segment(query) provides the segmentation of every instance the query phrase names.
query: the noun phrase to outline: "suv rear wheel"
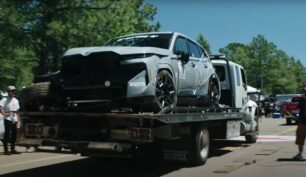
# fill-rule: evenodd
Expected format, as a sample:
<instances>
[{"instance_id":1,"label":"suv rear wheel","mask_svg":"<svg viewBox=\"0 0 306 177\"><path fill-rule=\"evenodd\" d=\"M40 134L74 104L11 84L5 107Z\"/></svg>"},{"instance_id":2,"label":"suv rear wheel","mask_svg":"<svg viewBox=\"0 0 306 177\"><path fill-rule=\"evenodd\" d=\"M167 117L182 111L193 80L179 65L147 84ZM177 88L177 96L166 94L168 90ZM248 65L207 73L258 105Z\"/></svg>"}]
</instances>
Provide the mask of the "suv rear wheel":
<instances>
[{"instance_id":1,"label":"suv rear wheel","mask_svg":"<svg viewBox=\"0 0 306 177\"><path fill-rule=\"evenodd\" d=\"M208 97L209 95L209 105L212 107L218 107L219 105L219 97L220 97L218 88L216 84L214 84L216 83L211 81L209 84Z\"/></svg>"},{"instance_id":2,"label":"suv rear wheel","mask_svg":"<svg viewBox=\"0 0 306 177\"><path fill-rule=\"evenodd\" d=\"M27 111L57 111L60 109L61 101L60 97L55 95L50 94L50 82L43 82L41 83L36 83L22 90L20 96L23 109Z\"/></svg>"}]
</instances>

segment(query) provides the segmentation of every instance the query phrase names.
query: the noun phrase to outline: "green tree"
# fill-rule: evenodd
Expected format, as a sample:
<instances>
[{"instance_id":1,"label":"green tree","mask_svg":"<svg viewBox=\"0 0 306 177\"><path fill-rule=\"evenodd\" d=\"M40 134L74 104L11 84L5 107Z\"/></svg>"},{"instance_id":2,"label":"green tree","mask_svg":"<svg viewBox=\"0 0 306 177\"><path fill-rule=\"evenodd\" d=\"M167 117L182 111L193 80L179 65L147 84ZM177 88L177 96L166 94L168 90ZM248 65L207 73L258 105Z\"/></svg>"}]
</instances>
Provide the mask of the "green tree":
<instances>
[{"instance_id":1,"label":"green tree","mask_svg":"<svg viewBox=\"0 0 306 177\"><path fill-rule=\"evenodd\" d=\"M197 42L206 50L208 54L212 54L209 43L208 42L205 38L203 34L199 34L197 38Z\"/></svg>"},{"instance_id":2,"label":"green tree","mask_svg":"<svg viewBox=\"0 0 306 177\"><path fill-rule=\"evenodd\" d=\"M32 0L2 0L0 3L0 43L7 42L12 50L8 51L13 52L12 56L1 56L0 60L8 61L12 59L16 60L17 51L19 51L18 56L23 56L22 60L32 66L35 74L43 74L57 70L61 63L60 58L64 51L71 47L88 46L98 46L102 45L110 39L116 36L132 33L152 31L158 30L160 26L159 23L152 24L153 19L157 9L153 5L143 2L143 0L90 0L86 1L82 0L46 0L42 1ZM0 50L6 50L2 44ZM13 67L14 63L7 62ZM24 72L29 70L26 68Z\"/></svg>"},{"instance_id":3,"label":"green tree","mask_svg":"<svg viewBox=\"0 0 306 177\"><path fill-rule=\"evenodd\" d=\"M254 86L256 85L256 78L260 75L263 79L263 91L270 94L293 93L300 92L300 88L301 88L306 84L306 80L305 69L299 60L295 60L293 57L289 57L285 52L277 48L275 44L266 40L263 35L258 35L252 39L252 41L248 44L233 43L229 44L225 47L220 49L220 52L224 54L229 58L234 61L242 65L246 69L247 73L248 84Z\"/></svg>"}]
</instances>

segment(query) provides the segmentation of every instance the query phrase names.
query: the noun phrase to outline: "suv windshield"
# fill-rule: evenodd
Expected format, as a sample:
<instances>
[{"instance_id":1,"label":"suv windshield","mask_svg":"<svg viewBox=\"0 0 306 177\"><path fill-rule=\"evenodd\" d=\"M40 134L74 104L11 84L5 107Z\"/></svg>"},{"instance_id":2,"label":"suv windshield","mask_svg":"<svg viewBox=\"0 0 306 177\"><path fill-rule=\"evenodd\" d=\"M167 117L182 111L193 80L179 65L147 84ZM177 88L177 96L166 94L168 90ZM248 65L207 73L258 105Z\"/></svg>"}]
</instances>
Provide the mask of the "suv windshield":
<instances>
[{"instance_id":1,"label":"suv windshield","mask_svg":"<svg viewBox=\"0 0 306 177\"><path fill-rule=\"evenodd\" d=\"M173 34L143 34L145 35L125 36L127 37L116 38L110 41L105 45L108 46L129 46L148 47L155 47L159 48L168 49L169 47L172 35Z\"/></svg>"}]
</instances>

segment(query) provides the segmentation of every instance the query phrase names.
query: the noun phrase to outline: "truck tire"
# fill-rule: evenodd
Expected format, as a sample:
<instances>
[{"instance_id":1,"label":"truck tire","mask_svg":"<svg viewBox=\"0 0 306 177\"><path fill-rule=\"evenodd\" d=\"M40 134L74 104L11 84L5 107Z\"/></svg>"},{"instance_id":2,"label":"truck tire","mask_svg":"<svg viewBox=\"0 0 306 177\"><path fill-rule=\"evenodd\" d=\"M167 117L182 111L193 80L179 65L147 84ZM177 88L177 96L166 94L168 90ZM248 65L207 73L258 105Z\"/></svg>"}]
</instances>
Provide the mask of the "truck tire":
<instances>
[{"instance_id":1,"label":"truck tire","mask_svg":"<svg viewBox=\"0 0 306 177\"><path fill-rule=\"evenodd\" d=\"M154 112L158 112L164 108L169 107L175 107L177 103L177 97L176 86L173 78L169 71L165 70L160 70L162 71L159 71L156 77L156 81L155 86L156 88L154 102L153 110Z\"/></svg>"},{"instance_id":2,"label":"truck tire","mask_svg":"<svg viewBox=\"0 0 306 177\"><path fill-rule=\"evenodd\" d=\"M50 94L50 82L43 82L41 83L36 83L25 88L21 91L20 98L23 109L27 111L45 111L43 110L50 111L58 111L60 107L60 96Z\"/></svg>"},{"instance_id":3,"label":"truck tire","mask_svg":"<svg viewBox=\"0 0 306 177\"><path fill-rule=\"evenodd\" d=\"M245 133L245 137L246 143L252 144L257 142L259 131L259 118L257 117L256 121L257 123L255 131L247 133L246 135Z\"/></svg>"},{"instance_id":4,"label":"truck tire","mask_svg":"<svg viewBox=\"0 0 306 177\"><path fill-rule=\"evenodd\" d=\"M254 117L255 116L256 125L255 130L254 130L250 132L245 134L245 137L246 143L252 144L257 142L259 131L259 118L258 114L256 117L256 112L258 111L256 107L255 113Z\"/></svg>"},{"instance_id":5,"label":"truck tire","mask_svg":"<svg viewBox=\"0 0 306 177\"><path fill-rule=\"evenodd\" d=\"M210 143L209 132L207 128L203 126L202 128L195 128L195 130L196 131L192 132L191 139L191 147L189 153L190 155L188 160L191 165L201 165L205 164L208 158L209 154L209 149Z\"/></svg>"},{"instance_id":6,"label":"truck tire","mask_svg":"<svg viewBox=\"0 0 306 177\"><path fill-rule=\"evenodd\" d=\"M252 144L257 142L258 135L256 134L258 133L251 132L253 133L249 133L245 135L246 144L247 143Z\"/></svg>"},{"instance_id":7,"label":"truck tire","mask_svg":"<svg viewBox=\"0 0 306 177\"><path fill-rule=\"evenodd\" d=\"M292 122L291 118L286 118L286 123L287 125L291 125L292 123Z\"/></svg>"}]
</instances>

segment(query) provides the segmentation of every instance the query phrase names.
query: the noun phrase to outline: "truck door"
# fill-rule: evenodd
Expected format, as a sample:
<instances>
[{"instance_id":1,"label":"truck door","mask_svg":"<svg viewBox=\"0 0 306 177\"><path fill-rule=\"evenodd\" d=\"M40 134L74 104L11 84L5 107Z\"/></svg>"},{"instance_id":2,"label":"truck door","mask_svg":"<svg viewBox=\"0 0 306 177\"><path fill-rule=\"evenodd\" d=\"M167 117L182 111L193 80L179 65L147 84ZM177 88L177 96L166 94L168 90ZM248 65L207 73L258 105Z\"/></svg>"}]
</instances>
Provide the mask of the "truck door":
<instances>
[{"instance_id":1,"label":"truck door","mask_svg":"<svg viewBox=\"0 0 306 177\"><path fill-rule=\"evenodd\" d=\"M246 80L245 73L243 68L237 65L235 65L235 70L234 68L235 76L235 87L233 88L237 88L235 90L235 106L238 108L242 108L246 106L247 100L247 85Z\"/></svg>"}]
</instances>

